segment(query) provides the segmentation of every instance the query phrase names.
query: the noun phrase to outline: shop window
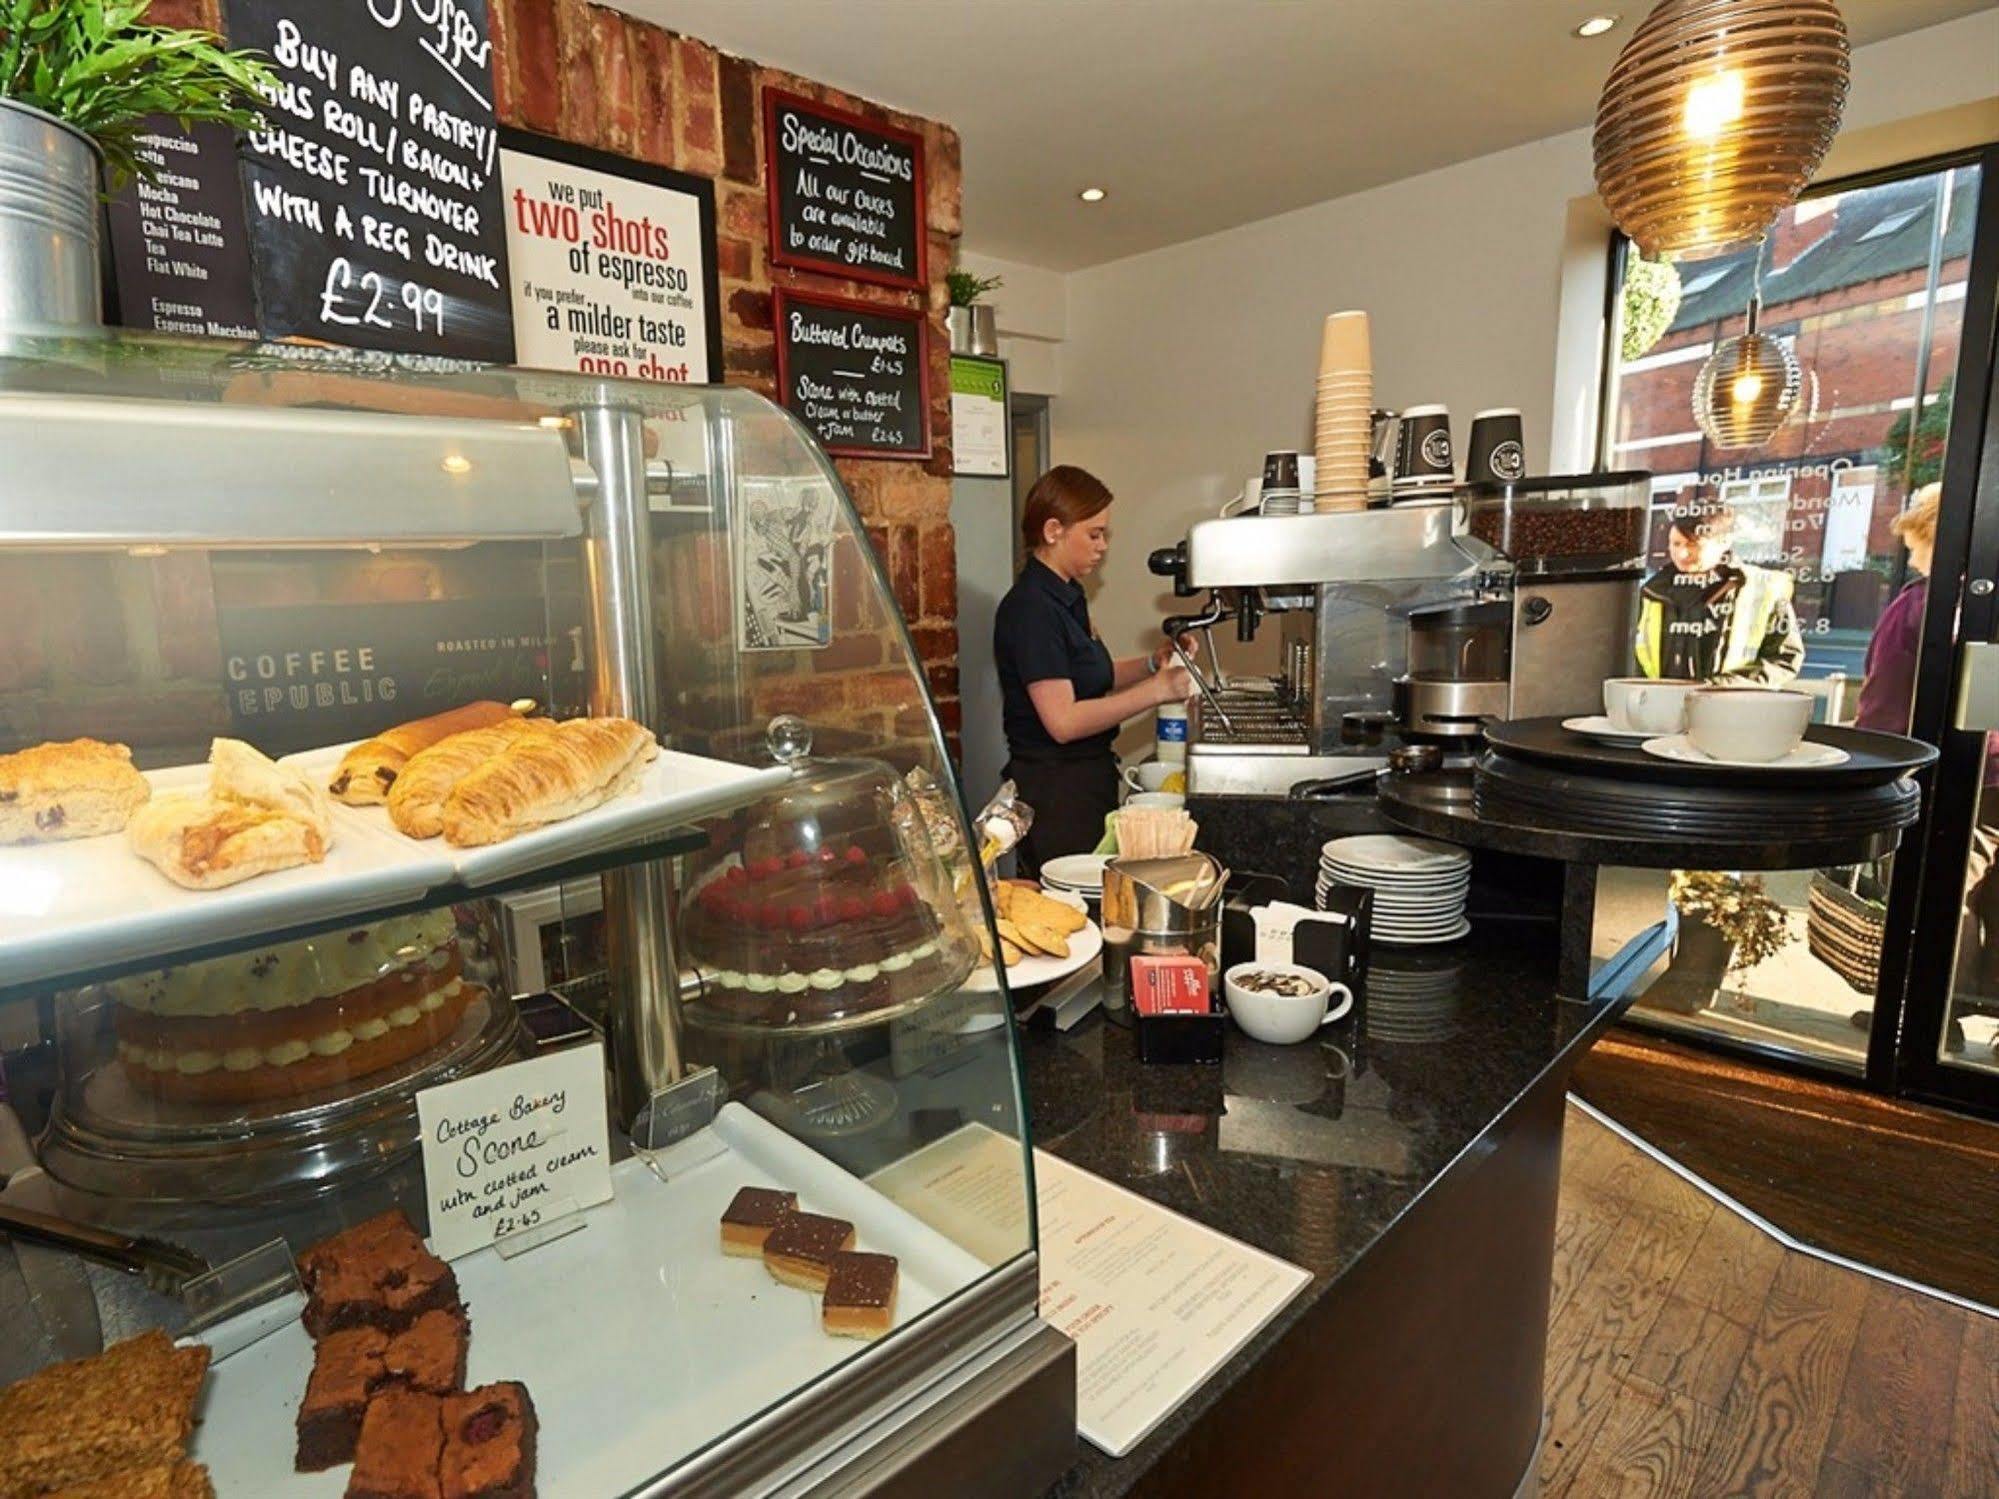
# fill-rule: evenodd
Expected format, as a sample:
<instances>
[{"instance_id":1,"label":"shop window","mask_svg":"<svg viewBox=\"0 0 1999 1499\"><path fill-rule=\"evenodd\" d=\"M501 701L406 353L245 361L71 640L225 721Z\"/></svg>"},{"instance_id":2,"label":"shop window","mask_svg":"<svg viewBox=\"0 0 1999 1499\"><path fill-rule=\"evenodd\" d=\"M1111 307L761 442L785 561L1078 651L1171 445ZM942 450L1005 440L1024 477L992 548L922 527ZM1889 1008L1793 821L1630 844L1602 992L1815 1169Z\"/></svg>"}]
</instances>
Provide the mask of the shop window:
<instances>
[{"instance_id":1,"label":"shop window","mask_svg":"<svg viewBox=\"0 0 1999 1499\"><path fill-rule=\"evenodd\" d=\"M1811 195L1781 217L1759 250L1679 264L1681 302L1670 324L1649 348L1625 349L1622 325L1611 339L1601 449L1604 468L1650 470L1654 476L1649 570L1666 568L1675 516L1730 514L1734 562L1781 569L1791 574L1807 678L1857 678L1874 622L1910 573L1890 524L1921 486L1940 477L1980 174L1975 166L1954 165ZM1804 372L1800 404L1788 423L1762 449L1718 449L1700 432L1692 414L1692 391L1703 362L1718 342L1740 332L1751 288L1761 280L1764 331L1789 342ZM1631 251L1620 245L1618 308L1623 309L1622 268Z\"/></svg>"}]
</instances>

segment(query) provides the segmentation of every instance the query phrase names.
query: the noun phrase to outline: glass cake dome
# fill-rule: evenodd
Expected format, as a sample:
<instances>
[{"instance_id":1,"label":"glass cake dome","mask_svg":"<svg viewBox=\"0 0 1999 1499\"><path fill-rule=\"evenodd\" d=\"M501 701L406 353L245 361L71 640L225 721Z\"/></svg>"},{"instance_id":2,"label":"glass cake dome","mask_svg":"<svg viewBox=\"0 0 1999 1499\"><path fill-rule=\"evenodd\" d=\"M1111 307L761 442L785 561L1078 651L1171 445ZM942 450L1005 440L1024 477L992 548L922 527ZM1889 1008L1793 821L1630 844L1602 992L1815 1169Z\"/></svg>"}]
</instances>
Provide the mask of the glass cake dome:
<instances>
[{"instance_id":1,"label":"glass cake dome","mask_svg":"<svg viewBox=\"0 0 1999 1499\"><path fill-rule=\"evenodd\" d=\"M787 787L713 829L709 849L697 856L680 917L680 957L701 979L701 998L688 1009L689 1019L715 1029L828 1031L890 1019L961 986L978 958L978 944L915 800L889 764L872 759L803 759Z\"/></svg>"}]
</instances>

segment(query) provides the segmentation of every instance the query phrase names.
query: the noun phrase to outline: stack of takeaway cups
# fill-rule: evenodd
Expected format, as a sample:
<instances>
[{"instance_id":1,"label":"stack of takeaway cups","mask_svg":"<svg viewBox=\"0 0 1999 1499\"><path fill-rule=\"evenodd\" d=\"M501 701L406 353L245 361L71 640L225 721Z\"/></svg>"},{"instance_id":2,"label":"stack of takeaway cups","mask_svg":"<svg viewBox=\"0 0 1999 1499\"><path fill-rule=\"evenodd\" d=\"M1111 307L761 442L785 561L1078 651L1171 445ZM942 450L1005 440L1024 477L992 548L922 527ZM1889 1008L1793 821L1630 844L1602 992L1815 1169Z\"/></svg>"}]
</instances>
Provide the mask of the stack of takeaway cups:
<instances>
[{"instance_id":1,"label":"stack of takeaway cups","mask_svg":"<svg viewBox=\"0 0 1999 1499\"><path fill-rule=\"evenodd\" d=\"M1358 511L1366 508L1371 452L1373 395L1369 319L1364 311L1345 311L1328 316L1324 325L1316 394L1315 487L1314 508L1319 511Z\"/></svg>"}]
</instances>

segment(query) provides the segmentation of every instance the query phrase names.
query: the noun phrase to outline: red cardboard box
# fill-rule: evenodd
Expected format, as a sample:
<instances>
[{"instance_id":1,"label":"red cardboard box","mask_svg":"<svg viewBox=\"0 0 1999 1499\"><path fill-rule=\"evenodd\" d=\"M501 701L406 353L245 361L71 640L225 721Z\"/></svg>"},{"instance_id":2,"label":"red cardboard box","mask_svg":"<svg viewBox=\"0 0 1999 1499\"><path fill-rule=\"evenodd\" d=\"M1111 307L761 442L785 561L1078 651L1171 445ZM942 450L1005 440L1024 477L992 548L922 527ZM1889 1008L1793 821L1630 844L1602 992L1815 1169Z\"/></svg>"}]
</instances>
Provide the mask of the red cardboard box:
<instances>
[{"instance_id":1,"label":"red cardboard box","mask_svg":"<svg viewBox=\"0 0 1999 1499\"><path fill-rule=\"evenodd\" d=\"M1212 1012L1209 971L1201 958L1189 955L1143 955L1130 958L1131 992L1135 1009L1140 1015L1195 1014L1205 1015Z\"/></svg>"}]
</instances>

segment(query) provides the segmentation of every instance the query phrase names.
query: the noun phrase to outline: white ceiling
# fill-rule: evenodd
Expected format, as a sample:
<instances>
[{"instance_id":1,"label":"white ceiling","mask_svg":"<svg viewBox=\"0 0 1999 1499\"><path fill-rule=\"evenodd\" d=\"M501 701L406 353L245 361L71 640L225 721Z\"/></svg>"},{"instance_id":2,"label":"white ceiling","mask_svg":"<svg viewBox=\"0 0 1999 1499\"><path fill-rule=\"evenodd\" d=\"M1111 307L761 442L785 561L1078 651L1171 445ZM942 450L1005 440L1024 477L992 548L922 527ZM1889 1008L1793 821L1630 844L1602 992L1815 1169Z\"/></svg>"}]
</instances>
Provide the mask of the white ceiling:
<instances>
[{"instance_id":1,"label":"white ceiling","mask_svg":"<svg viewBox=\"0 0 1999 1499\"><path fill-rule=\"evenodd\" d=\"M613 0L628 12L740 54L954 126L963 138L967 248L1063 271L1141 252L1588 124L1603 77L1651 0ZM1999 0L1842 0L1856 46L1997 6ZM1601 10L1624 17L1609 35L1584 42L1569 35L1576 22ZM1107 187L1108 201L1086 206L1075 195L1087 184Z\"/></svg>"}]
</instances>

